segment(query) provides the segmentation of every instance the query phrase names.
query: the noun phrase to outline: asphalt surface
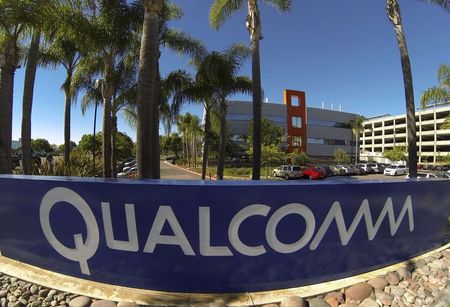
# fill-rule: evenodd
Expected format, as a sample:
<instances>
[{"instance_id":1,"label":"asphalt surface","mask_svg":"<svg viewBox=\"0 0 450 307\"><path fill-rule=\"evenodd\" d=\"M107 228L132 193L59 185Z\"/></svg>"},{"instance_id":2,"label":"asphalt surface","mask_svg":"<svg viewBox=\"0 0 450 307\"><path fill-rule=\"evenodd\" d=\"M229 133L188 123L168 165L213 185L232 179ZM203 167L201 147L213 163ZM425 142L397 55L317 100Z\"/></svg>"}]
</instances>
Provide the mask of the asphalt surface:
<instances>
[{"instance_id":1,"label":"asphalt surface","mask_svg":"<svg viewBox=\"0 0 450 307\"><path fill-rule=\"evenodd\" d=\"M160 162L161 175L161 179L167 179L188 180L201 180L201 176L197 174L193 174L187 171L163 161Z\"/></svg>"}]
</instances>

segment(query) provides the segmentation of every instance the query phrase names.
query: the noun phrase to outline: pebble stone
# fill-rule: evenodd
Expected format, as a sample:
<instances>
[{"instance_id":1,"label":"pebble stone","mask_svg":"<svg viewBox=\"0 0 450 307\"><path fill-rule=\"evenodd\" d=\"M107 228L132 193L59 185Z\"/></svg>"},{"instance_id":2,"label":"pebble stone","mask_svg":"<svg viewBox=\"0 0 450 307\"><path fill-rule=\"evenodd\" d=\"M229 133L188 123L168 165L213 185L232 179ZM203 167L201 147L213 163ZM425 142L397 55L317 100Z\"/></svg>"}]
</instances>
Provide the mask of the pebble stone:
<instances>
[{"instance_id":1,"label":"pebble stone","mask_svg":"<svg viewBox=\"0 0 450 307\"><path fill-rule=\"evenodd\" d=\"M328 307L330 306L324 299L318 297L311 299L307 300L309 307Z\"/></svg>"},{"instance_id":2,"label":"pebble stone","mask_svg":"<svg viewBox=\"0 0 450 307\"><path fill-rule=\"evenodd\" d=\"M345 291L345 295L347 300L353 300L362 301L370 296L371 292L372 292L373 288L372 286L364 282L356 284L350 287Z\"/></svg>"},{"instance_id":3,"label":"pebble stone","mask_svg":"<svg viewBox=\"0 0 450 307\"><path fill-rule=\"evenodd\" d=\"M280 307L303 307L305 306L305 302L303 298L296 296L291 296L281 301Z\"/></svg>"}]
</instances>

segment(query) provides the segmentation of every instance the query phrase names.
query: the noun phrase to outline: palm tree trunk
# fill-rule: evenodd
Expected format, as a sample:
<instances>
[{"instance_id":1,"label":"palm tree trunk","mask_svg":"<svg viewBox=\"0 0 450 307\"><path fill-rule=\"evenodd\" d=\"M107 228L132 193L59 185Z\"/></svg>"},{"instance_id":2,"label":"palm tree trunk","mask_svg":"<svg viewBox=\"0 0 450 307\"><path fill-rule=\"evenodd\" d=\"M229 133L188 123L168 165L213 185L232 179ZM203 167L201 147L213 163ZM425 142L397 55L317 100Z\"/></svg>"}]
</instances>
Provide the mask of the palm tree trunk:
<instances>
[{"instance_id":1,"label":"palm tree trunk","mask_svg":"<svg viewBox=\"0 0 450 307\"><path fill-rule=\"evenodd\" d=\"M71 127L71 93L70 88L71 86L72 72L70 68L67 73L67 77L65 83L64 82L65 101L64 124L64 161L66 165L70 165L70 153L71 147L70 149Z\"/></svg>"},{"instance_id":2,"label":"palm tree trunk","mask_svg":"<svg viewBox=\"0 0 450 307\"><path fill-rule=\"evenodd\" d=\"M24 86L22 113L22 125L21 134L22 150L23 172L27 175L31 174L32 168L31 169L32 163L31 162L32 158L31 139L31 122L32 106L34 90L35 79L37 67L38 52L40 41L40 32L35 32L31 41L27 58L27 62L25 75Z\"/></svg>"},{"instance_id":3,"label":"palm tree trunk","mask_svg":"<svg viewBox=\"0 0 450 307\"><path fill-rule=\"evenodd\" d=\"M103 178L112 178L111 157L111 102L110 98L106 97L103 100L103 141L102 139L103 147Z\"/></svg>"},{"instance_id":4,"label":"palm tree trunk","mask_svg":"<svg viewBox=\"0 0 450 307\"><path fill-rule=\"evenodd\" d=\"M252 167L253 165L252 174L252 180L260 180L261 153L261 109L262 99L261 94L262 92L261 87L260 64L260 39L262 38L261 33L261 24L257 0L249 0L248 3L247 27L250 34L252 53L252 66L253 114L253 146Z\"/></svg>"},{"instance_id":5,"label":"palm tree trunk","mask_svg":"<svg viewBox=\"0 0 450 307\"><path fill-rule=\"evenodd\" d=\"M6 65L0 68L0 117L0 174L8 174L12 173L11 141L12 141L12 117L13 95L15 68Z\"/></svg>"},{"instance_id":6,"label":"palm tree trunk","mask_svg":"<svg viewBox=\"0 0 450 307\"><path fill-rule=\"evenodd\" d=\"M112 144L111 140L112 134L112 106L113 88L112 81L113 61L113 52L108 55L108 59L105 60L104 73L104 79L102 83L101 89L103 101L103 110L102 129L103 131L102 140L103 176L105 178L113 178L112 167Z\"/></svg>"},{"instance_id":7,"label":"palm tree trunk","mask_svg":"<svg viewBox=\"0 0 450 307\"><path fill-rule=\"evenodd\" d=\"M112 165L113 177L116 178L117 178L117 148L116 144L117 140L117 116L114 114L112 117L112 125L111 129L112 139Z\"/></svg>"},{"instance_id":8,"label":"palm tree trunk","mask_svg":"<svg viewBox=\"0 0 450 307\"><path fill-rule=\"evenodd\" d=\"M413 85L413 81L409 56L407 45L403 30L399 5L397 0L387 0L387 14L394 26L395 31L400 52L404 83L407 114L407 124L408 146L408 165L410 178L417 178L417 156L416 133L415 108Z\"/></svg>"},{"instance_id":9,"label":"palm tree trunk","mask_svg":"<svg viewBox=\"0 0 450 307\"><path fill-rule=\"evenodd\" d=\"M143 0L143 5L145 9L145 13L143 25L143 30L141 42L140 59L137 100L138 105L137 112L137 156L138 178L153 178L153 164L154 154L152 141L154 140L153 135L155 131L153 125L155 117L154 110L158 100L157 93L157 81L158 69L157 69L159 53L159 42L158 38L159 30L159 17L164 1L162 0Z\"/></svg>"},{"instance_id":10,"label":"palm tree trunk","mask_svg":"<svg viewBox=\"0 0 450 307\"><path fill-rule=\"evenodd\" d=\"M225 157L226 143L226 118L227 108L226 101L223 99L220 104L220 130L219 147L218 158L217 173L217 177L219 180L223 180L224 172Z\"/></svg>"},{"instance_id":11,"label":"palm tree trunk","mask_svg":"<svg viewBox=\"0 0 450 307\"><path fill-rule=\"evenodd\" d=\"M193 133L193 143L194 159L194 168L198 167L197 166L197 157L198 153L197 146L197 136L195 130Z\"/></svg>"},{"instance_id":12,"label":"palm tree trunk","mask_svg":"<svg viewBox=\"0 0 450 307\"><path fill-rule=\"evenodd\" d=\"M157 81L156 90L156 97L158 97L157 101L153 106L153 119L152 117L153 125L153 133L152 137L153 137L152 143L153 155L152 165L153 171L153 179L160 179L160 153L159 130L159 124L160 90L160 83L159 64L158 60L157 71L158 71L157 76L156 83Z\"/></svg>"},{"instance_id":13,"label":"palm tree trunk","mask_svg":"<svg viewBox=\"0 0 450 307\"><path fill-rule=\"evenodd\" d=\"M210 115L210 111L209 107L205 107L205 117L204 138L203 154L202 159L202 180L205 180L206 176L206 171L207 171L209 155L210 137L211 131L210 133L211 128Z\"/></svg>"}]
</instances>

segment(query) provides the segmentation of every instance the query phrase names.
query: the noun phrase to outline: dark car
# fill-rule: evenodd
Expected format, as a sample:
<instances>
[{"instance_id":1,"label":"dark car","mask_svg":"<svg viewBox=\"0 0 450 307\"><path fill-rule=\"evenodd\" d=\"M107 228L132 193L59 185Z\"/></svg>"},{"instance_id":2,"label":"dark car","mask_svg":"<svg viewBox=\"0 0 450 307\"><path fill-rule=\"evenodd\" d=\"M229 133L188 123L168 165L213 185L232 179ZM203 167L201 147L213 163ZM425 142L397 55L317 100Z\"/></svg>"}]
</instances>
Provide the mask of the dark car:
<instances>
[{"instance_id":1,"label":"dark car","mask_svg":"<svg viewBox=\"0 0 450 307\"><path fill-rule=\"evenodd\" d=\"M326 177L330 177L335 175L335 174L330 166L321 166L325 171Z\"/></svg>"}]
</instances>

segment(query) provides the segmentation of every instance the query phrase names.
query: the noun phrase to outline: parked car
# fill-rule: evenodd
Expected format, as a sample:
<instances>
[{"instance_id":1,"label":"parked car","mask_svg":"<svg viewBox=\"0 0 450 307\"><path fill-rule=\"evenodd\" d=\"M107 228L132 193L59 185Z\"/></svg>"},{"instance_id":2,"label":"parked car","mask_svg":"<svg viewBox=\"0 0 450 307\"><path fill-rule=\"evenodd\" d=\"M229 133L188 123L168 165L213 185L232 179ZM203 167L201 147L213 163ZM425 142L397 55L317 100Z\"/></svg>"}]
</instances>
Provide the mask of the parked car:
<instances>
[{"instance_id":1,"label":"parked car","mask_svg":"<svg viewBox=\"0 0 450 307\"><path fill-rule=\"evenodd\" d=\"M126 170L119 173L117 175L118 178L130 178L130 175L135 175L137 172L137 167L131 167ZM125 168L127 168L126 166L124 169L125 170Z\"/></svg>"},{"instance_id":2,"label":"parked car","mask_svg":"<svg viewBox=\"0 0 450 307\"><path fill-rule=\"evenodd\" d=\"M435 173L438 178L450 179L450 173L449 173L445 171L439 171Z\"/></svg>"},{"instance_id":3,"label":"parked car","mask_svg":"<svg viewBox=\"0 0 450 307\"><path fill-rule=\"evenodd\" d=\"M384 171L384 175L396 176L397 175L406 175L408 171L406 165L402 164L392 164L387 167L386 167Z\"/></svg>"},{"instance_id":4,"label":"parked car","mask_svg":"<svg viewBox=\"0 0 450 307\"><path fill-rule=\"evenodd\" d=\"M352 165L352 168L356 169L358 171L358 175L366 175L372 172L366 170L358 165ZM370 166L369 169L370 171Z\"/></svg>"},{"instance_id":5,"label":"parked car","mask_svg":"<svg viewBox=\"0 0 450 307\"><path fill-rule=\"evenodd\" d=\"M323 166L321 167L325 170L326 176L326 177L330 177L335 175L335 173L332 168L331 166Z\"/></svg>"},{"instance_id":6,"label":"parked car","mask_svg":"<svg viewBox=\"0 0 450 307\"><path fill-rule=\"evenodd\" d=\"M374 163L360 163L356 165L361 168L367 173L373 173L377 172L369 165L373 165Z\"/></svg>"},{"instance_id":7,"label":"parked car","mask_svg":"<svg viewBox=\"0 0 450 307\"><path fill-rule=\"evenodd\" d=\"M311 180L318 179L322 179L326 177L326 173L323 167L314 167L310 166L303 170L303 176L304 178L308 178Z\"/></svg>"},{"instance_id":8,"label":"parked car","mask_svg":"<svg viewBox=\"0 0 450 307\"><path fill-rule=\"evenodd\" d=\"M382 164L378 163L368 163L368 166L373 169L375 173L379 173L379 174L383 173L385 168L387 167Z\"/></svg>"},{"instance_id":9,"label":"parked car","mask_svg":"<svg viewBox=\"0 0 450 307\"><path fill-rule=\"evenodd\" d=\"M439 178L436 174L432 173L418 172L417 173L417 178ZM407 174L405 178L410 179L409 174Z\"/></svg>"},{"instance_id":10,"label":"parked car","mask_svg":"<svg viewBox=\"0 0 450 307\"><path fill-rule=\"evenodd\" d=\"M346 175L346 171L341 167L337 165L334 165L330 166L330 167L333 172L335 176Z\"/></svg>"},{"instance_id":11,"label":"parked car","mask_svg":"<svg viewBox=\"0 0 450 307\"><path fill-rule=\"evenodd\" d=\"M273 177L281 177L286 179L286 180L294 178L301 178L303 174L301 169L300 166L286 165L281 165L281 166L275 169L274 169L272 173Z\"/></svg>"}]
</instances>

